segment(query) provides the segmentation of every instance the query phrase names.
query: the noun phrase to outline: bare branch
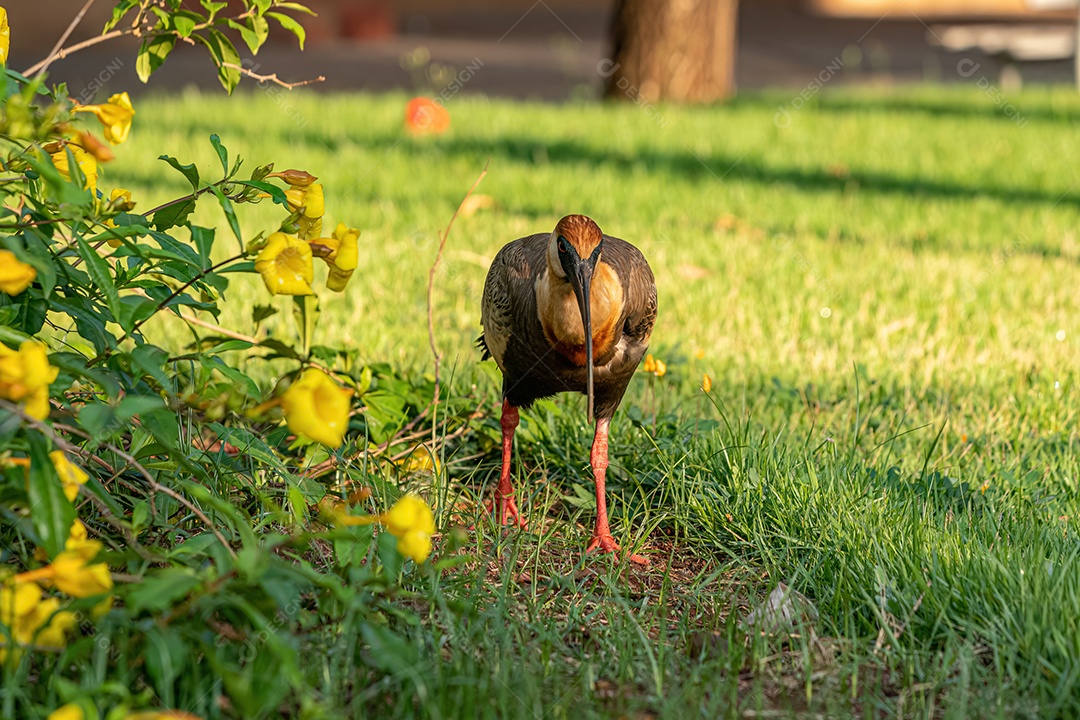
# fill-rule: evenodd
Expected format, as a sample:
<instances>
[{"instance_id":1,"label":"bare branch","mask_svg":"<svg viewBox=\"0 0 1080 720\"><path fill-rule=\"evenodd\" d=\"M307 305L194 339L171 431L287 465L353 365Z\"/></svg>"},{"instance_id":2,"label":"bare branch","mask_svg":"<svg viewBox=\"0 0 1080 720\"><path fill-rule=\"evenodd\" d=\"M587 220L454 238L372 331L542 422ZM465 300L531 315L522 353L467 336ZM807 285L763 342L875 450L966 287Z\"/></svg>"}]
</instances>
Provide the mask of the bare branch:
<instances>
[{"instance_id":1,"label":"bare branch","mask_svg":"<svg viewBox=\"0 0 1080 720\"><path fill-rule=\"evenodd\" d=\"M40 74L44 73L52 62L56 59L64 57L69 52L74 52L78 47L62 49L64 44L81 21L95 0L88 0L73 19L46 58L26 71L24 75L29 76L36 72ZM105 36L92 39L96 42L104 41ZM88 41L79 45L93 44Z\"/></svg>"},{"instance_id":2,"label":"bare branch","mask_svg":"<svg viewBox=\"0 0 1080 720\"><path fill-rule=\"evenodd\" d=\"M154 491L163 493L171 497L194 514L217 538L235 559L236 554L225 538L200 509L184 496L172 489L157 482L147 469L140 464L133 456L111 443L105 443L101 445L124 460L132 467L138 471ZM72 453L82 455L81 449L60 436L57 429L88 439L92 439L88 433L68 425L56 423L54 427L27 414L23 408L14 403L0 399L0 407L18 416L25 422L49 437L58 447Z\"/></svg>"},{"instance_id":3,"label":"bare branch","mask_svg":"<svg viewBox=\"0 0 1080 720\"><path fill-rule=\"evenodd\" d=\"M223 63L222 67L238 70L242 75L261 82L271 82L286 89L291 89L325 81L325 77L321 75L315 78L292 83L285 82L278 77L276 73L272 73L267 75L261 75L248 68L232 63Z\"/></svg>"}]
</instances>

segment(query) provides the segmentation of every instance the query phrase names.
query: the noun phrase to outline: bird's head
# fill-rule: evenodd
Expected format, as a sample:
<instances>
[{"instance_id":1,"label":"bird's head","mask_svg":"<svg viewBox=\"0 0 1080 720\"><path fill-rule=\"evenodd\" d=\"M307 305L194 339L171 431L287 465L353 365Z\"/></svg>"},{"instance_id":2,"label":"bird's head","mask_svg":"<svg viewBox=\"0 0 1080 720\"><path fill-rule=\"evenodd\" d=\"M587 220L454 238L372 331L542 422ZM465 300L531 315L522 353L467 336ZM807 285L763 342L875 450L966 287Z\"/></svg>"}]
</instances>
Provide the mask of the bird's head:
<instances>
[{"instance_id":1,"label":"bird's head","mask_svg":"<svg viewBox=\"0 0 1080 720\"><path fill-rule=\"evenodd\" d=\"M579 306L585 339L587 378L587 409L589 421L593 419L594 400L593 385L593 346L590 295L592 279L603 249L603 233L592 219L582 215L568 215L560 220L552 233L548 247L548 262L551 272L571 285Z\"/></svg>"},{"instance_id":2,"label":"bird's head","mask_svg":"<svg viewBox=\"0 0 1080 720\"><path fill-rule=\"evenodd\" d=\"M548 259L550 267L558 277L570 281L578 265L583 261L593 269L598 261L603 248L603 235L597 224L585 215L568 215L559 221L551 235L548 246Z\"/></svg>"}]
</instances>

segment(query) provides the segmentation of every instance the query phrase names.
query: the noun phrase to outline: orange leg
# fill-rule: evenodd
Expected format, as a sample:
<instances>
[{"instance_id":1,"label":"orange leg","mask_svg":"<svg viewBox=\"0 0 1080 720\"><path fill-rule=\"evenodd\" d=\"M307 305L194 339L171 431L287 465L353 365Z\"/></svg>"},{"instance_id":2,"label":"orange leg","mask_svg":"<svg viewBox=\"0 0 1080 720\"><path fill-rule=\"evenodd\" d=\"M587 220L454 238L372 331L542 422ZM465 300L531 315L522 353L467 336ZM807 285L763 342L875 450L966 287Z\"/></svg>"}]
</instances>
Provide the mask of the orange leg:
<instances>
[{"instance_id":1,"label":"orange leg","mask_svg":"<svg viewBox=\"0 0 1080 720\"><path fill-rule=\"evenodd\" d=\"M511 463L513 439L516 428L519 422L519 413L516 407L504 400L501 419L502 435L502 464L500 478L494 499L486 503L487 511L496 513L499 524L515 526L524 529L528 526L519 510L513 496L514 492L511 480Z\"/></svg>"},{"instance_id":2,"label":"orange leg","mask_svg":"<svg viewBox=\"0 0 1080 720\"><path fill-rule=\"evenodd\" d=\"M618 553L622 550L610 533L606 504L606 470L608 466L608 438L610 418L597 418L596 427L590 460L593 471L597 498L597 518L593 536L586 550L587 553L597 550L603 553ZM646 557L632 553L628 558L633 564L648 565L649 561Z\"/></svg>"}]
</instances>

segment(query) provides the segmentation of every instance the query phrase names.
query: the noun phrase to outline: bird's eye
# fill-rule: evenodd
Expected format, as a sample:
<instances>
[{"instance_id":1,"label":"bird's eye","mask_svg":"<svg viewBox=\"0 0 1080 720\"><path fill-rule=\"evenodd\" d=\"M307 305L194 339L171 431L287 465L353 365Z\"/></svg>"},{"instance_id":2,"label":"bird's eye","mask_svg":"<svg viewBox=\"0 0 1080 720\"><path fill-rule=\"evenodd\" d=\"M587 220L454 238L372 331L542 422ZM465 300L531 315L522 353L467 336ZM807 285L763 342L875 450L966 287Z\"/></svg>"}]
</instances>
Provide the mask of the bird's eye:
<instances>
[{"instance_id":1,"label":"bird's eye","mask_svg":"<svg viewBox=\"0 0 1080 720\"><path fill-rule=\"evenodd\" d=\"M558 249L561 254L567 252L566 244L566 240L561 235L558 239Z\"/></svg>"}]
</instances>

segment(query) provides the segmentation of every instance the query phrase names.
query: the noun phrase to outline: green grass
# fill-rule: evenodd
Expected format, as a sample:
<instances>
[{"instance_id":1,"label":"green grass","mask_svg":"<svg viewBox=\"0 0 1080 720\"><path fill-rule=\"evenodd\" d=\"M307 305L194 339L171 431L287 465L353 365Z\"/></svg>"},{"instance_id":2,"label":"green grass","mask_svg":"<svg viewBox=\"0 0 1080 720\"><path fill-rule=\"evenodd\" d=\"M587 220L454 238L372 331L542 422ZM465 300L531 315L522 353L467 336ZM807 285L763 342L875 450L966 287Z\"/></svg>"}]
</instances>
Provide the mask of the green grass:
<instances>
[{"instance_id":1,"label":"green grass","mask_svg":"<svg viewBox=\"0 0 1080 720\"><path fill-rule=\"evenodd\" d=\"M419 140L402 135L403 97L288 95L289 113L261 92L233 100L190 93L138 102L135 130L101 183L131 187L142 210L183 193L183 179L144 159L166 151L211 173L217 163L206 137L215 131L233 153L317 174L326 187L327 220L361 227L361 265L347 293L325 301L318 342L350 344L365 360L430 372L424 289L439 234L481 167L494 207L457 220L437 282L437 334L458 394L482 395L494 419L498 376L473 350L486 265L502 244L579 211L642 248L657 277L660 307L653 348L670 366L666 378L636 378L613 429L612 493L616 535L654 557L644 573L581 556L591 520L587 461L590 438L579 398L542 402L523 416L517 470L534 530L500 539L486 523L462 539L466 565L416 587L421 623L409 648L385 649L387 676L368 686L349 663L350 631L307 651L312 707L326 716L533 717L903 716L1073 717L1080 713L1080 565L1076 294L1080 282L1079 98L1070 89L1029 91L1009 98L1026 122L1008 119L978 89L824 91L782 130L772 120L786 94L748 95L723 108L658 108L663 127L633 106L546 105L454 98L452 134ZM818 617L787 632L748 636L739 623L781 581L812 600ZM495 452L469 459L452 440L436 496L464 502L464 524L498 468ZM254 304L268 302L255 282L236 282L222 325L244 329ZM240 213L245 233L271 230L280 215L268 203ZM219 712L193 690L177 704L214 716ZM179 344L189 336L179 325L160 324L152 331ZM271 320L272 333L294 332L287 312ZM197 212L203 225L220 221L207 202ZM715 380L710 398L698 390L704 371Z\"/></svg>"}]
</instances>

